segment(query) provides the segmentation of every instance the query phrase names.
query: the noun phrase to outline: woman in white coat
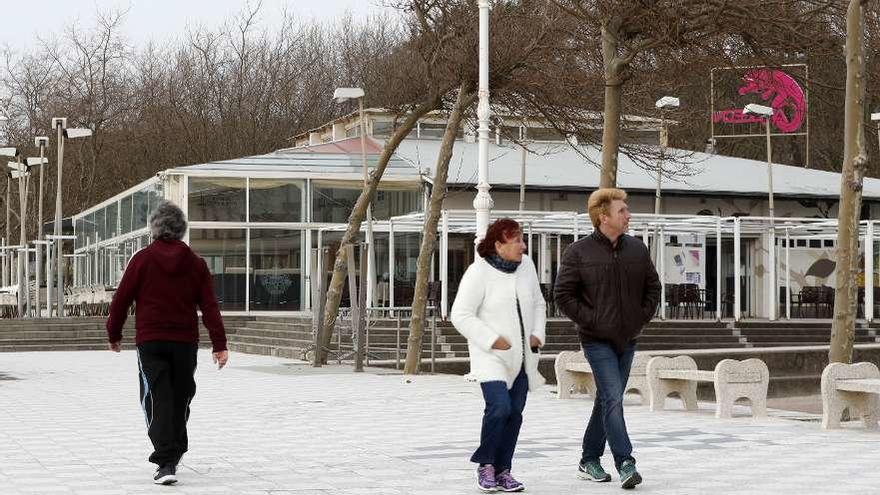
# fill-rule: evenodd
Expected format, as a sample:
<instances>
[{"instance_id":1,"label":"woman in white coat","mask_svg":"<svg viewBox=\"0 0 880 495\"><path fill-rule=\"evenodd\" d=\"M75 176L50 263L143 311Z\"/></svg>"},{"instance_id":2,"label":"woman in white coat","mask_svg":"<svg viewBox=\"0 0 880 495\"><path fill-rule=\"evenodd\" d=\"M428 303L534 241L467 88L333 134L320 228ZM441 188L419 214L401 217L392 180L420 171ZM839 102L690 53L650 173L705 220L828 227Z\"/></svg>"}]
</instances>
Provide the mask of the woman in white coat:
<instances>
[{"instance_id":1,"label":"woman in white coat","mask_svg":"<svg viewBox=\"0 0 880 495\"><path fill-rule=\"evenodd\" d=\"M522 421L522 415L528 390L537 390L545 381L538 371L538 349L545 341L545 304L534 265L529 257L523 255L526 249L519 224L511 219L499 219L489 227L485 237L477 247L478 257L467 269L460 283L450 316L455 327L468 340L471 374L479 381L486 404L482 424L480 444L470 460L478 464L477 475L478 486L483 492L500 491L512 492L525 490L524 486L510 475L511 463Z\"/></svg>"}]
</instances>

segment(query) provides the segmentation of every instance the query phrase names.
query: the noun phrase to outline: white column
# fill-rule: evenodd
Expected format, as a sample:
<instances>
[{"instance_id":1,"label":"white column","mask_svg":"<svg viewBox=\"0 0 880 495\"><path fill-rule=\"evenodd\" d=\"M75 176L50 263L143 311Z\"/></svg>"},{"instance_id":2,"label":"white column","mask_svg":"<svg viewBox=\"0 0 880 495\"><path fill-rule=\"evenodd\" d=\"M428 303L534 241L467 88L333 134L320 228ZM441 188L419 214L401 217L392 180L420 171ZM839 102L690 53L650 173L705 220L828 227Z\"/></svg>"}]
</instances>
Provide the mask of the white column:
<instances>
[{"instance_id":1,"label":"white column","mask_svg":"<svg viewBox=\"0 0 880 495\"><path fill-rule=\"evenodd\" d=\"M393 222L389 222L389 302L389 306L394 308L395 278L395 238Z\"/></svg>"},{"instance_id":2,"label":"white column","mask_svg":"<svg viewBox=\"0 0 880 495\"><path fill-rule=\"evenodd\" d=\"M867 221L864 252L865 260L865 294L864 298L865 312L865 319L870 323L873 319L873 307L874 303L873 294L874 285L873 280L874 268L873 255L874 248L873 244L874 238L874 225L873 221Z\"/></svg>"},{"instance_id":3,"label":"white column","mask_svg":"<svg viewBox=\"0 0 880 495\"><path fill-rule=\"evenodd\" d=\"M550 251L550 247L546 233L542 233L540 236L540 252L541 270L540 275L541 279L541 283L550 283L551 274Z\"/></svg>"},{"instance_id":4,"label":"white column","mask_svg":"<svg viewBox=\"0 0 880 495\"><path fill-rule=\"evenodd\" d=\"M479 151L478 160L479 172L476 197L473 202L473 206L476 212L476 229L475 244L484 237L489 224L489 212L494 207L494 203L489 193L490 187L488 179L488 172L489 122L490 115L489 98L489 20L490 0L478 0L479 12L479 75L478 106L477 113L479 123L478 130L478 147Z\"/></svg>"},{"instance_id":5,"label":"white column","mask_svg":"<svg viewBox=\"0 0 880 495\"><path fill-rule=\"evenodd\" d=\"M657 253L660 284L661 284L660 315L661 321L666 319L665 268L665 235L663 232L663 228L662 226L658 228L658 234Z\"/></svg>"},{"instance_id":6,"label":"white column","mask_svg":"<svg viewBox=\"0 0 880 495\"><path fill-rule=\"evenodd\" d=\"M741 257L740 234L741 225L740 224L740 220L738 217L734 219L734 307L733 309L734 321L739 321L741 318L741 314L740 310L741 306L741 292L740 287L741 271L742 269L740 261Z\"/></svg>"},{"instance_id":7,"label":"white column","mask_svg":"<svg viewBox=\"0 0 880 495\"><path fill-rule=\"evenodd\" d=\"M716 320L720 321L722 317L722 272L721 268L722 264L722 234L721 219L718 217L716 225Z\"/></svg>"},{"instance_id":8,"label":"white column","mask_svg":"<svg viewBox=\"0 0 880 495\"><path fill-rule=\"evenodd\" d=\"M447 320L448 312L448 238L448 211L443 210L441 214L441 238L440 267L441 271L440 275L441 287L441 316L443 320Z\"/></svg>"},{"instance_id":9,"label":"white column","mask_svg":"<svg viewBox=\"0 0 880 495\"><path fill-rule=\"evenodd\" d=\"M790 252L791 243L790 234L790 229L786 228L785 255L785 281L786 295L785 299L786 303L786 319L791 320L791 283Z\"/></svg>"},{"instance_id":10,"label":"white column","mask_svg":"<svg viewBox=\"0 0 880 495\"><path fill-rule=\"evenodd\" d=\"M769 289L767 297L769 305L768 308L768 318L772 321L777 319L778 298L777 295L777 269L776 262L775 229L771 226L767 236L768 242L768 263L769 267L767 288Z\"/></svg>"}]
</instances>

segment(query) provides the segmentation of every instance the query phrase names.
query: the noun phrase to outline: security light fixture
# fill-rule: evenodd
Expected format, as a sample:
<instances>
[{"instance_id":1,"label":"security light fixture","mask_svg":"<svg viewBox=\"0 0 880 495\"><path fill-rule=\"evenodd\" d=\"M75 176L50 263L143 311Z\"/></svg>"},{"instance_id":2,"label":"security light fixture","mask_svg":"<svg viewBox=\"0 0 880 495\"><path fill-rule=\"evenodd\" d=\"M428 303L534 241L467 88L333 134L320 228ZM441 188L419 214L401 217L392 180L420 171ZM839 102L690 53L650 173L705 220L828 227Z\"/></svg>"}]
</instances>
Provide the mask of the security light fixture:
<instances>
[{"instance_id":1,"label":"security light fixture","mask_svg":"<svg viewBox=\"0 0 880 495\"><path fill-rule=\"evenodd\" d=\"M657 109L665 110L669 110L676 109L680 106L680 102L679 98L670 96L664 96L656 101L655 105Z\"/></svg>"},{"instance_id":2,"label":"security light fixture","mask_svg":"<svg viewBox=\"0 0 880 495\"><path fill-rule=\"evenodd\" d=\"M28 157L27 160L27 165L28 167L46 164L48 164L48 159L44 157Z\"/></svg>"},{"instance_id":3,"label":"security light fixture","mask_svg":"<svg viewBox=\"0 0 880 495\"><path fill-rule=\"evenodd\" d=\"M755 104L747 104L743 109L743 113L749 115L753 115L765 117L769 117L773 116L774 112L773 108L761 105Z\"/></svg>"},{"instance_id":4,"label":"security light fixture","mask_svg":"<svg viewBox=\"0 0 880 495\"><path fill-rule=\"evenodd\" d=\"M73 139L85 137L88 137L92 135L92 130L87 128L65 128L64 131L64 137L68 139Z\"/></svg>"},{"instance_id":5,"label":"security light fixture","mask_svg":"<svg viewBox=\"0 0 880 495\"><path fill-rule=\"evenodd\" d=\"M362 98L365 94L363 88L337 88L334 92L333 98L339 103L341 103L349 99L353 99Z\"/></svg>"},{"instance_id":6,"label":"security light fixture","mask_svg":"<svg viewBox=\"0 0 880 495\"><path fill-rule=\"evenodd\" d=\"M0 156L13 157L14 157L18 156L19 152L16 147L0 147Z\"/></svg>"}]
</instances>

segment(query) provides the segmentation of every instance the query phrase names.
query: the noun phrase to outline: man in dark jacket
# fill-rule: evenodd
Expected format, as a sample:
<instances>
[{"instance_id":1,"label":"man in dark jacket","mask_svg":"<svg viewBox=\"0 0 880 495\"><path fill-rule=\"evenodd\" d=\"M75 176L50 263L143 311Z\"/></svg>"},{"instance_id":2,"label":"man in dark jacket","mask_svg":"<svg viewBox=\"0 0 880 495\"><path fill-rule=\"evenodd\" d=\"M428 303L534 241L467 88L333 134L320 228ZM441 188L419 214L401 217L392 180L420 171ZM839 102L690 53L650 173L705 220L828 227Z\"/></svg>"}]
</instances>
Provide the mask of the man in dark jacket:
<instances>
[{"instance_id":1,"label":"man in dark jacket","mask_svg":"<svg viewBox=\"0 0 880 495\"><path fill-rule=\"evenodd\" d=\"M213 280L204 260L181 241L187 227L184 213L171 202L163 201L151 215L150 224L153 242L132 257L112 301L106 326L110 350L119 353L123 327L132 303L136 303L136 340L140 383L140 399L154 451L148 459L159 466L153 477L154 483L168 485L176 482L176 468L188 446L186 423L190 413L190 403L195 393L194 373L196 368L199 333L197 309L201 309L203 322L208 329L213 348L213 360L221 369L228 360L225 331L213 290Z\"/></svg>"},{"instance_id":2,"label":"man in dark jacket","mask_svg":"<svg viewBox=\"0 0 880 495\"><path fill-rule=\"evenodd\" d=\"M556 304L576 324L585 355L592 369L597 388L592 415L584 435L582 456L578 471L580 478L603 482L612 480L598 460L603 455L607 438L623 488L633 488L643 480L636 469L623 412L623 397L633 358L637 338L643 326L653 317L659 301L661 288L658 276L646 247L640 240L626 234L630 217L625 192L619 189L606 188L594 191L588 201L588 211L595 229L591 235L576 242L566 249L555 285Z\"/></svg>"}]
</instances>

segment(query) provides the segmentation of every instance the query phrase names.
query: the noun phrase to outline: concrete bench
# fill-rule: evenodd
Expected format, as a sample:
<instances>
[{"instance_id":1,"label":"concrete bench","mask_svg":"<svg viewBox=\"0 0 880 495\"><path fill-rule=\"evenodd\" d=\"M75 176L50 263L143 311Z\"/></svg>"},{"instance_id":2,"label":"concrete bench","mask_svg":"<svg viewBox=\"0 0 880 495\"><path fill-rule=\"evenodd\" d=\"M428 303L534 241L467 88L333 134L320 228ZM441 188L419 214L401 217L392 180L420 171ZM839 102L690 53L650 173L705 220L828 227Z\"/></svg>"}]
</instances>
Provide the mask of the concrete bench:
<instances>
[{"instance_id":1,"label":"concrete bench","mask_svg":"<svg viewBox=\"0 0 880 495\"><path fill-rule=\"evenodd\" d=\"M591 368L582 351L562 351L557 355L554 366L557 383L557 399L569 399L573 393L585 393L594 398L596 397L596 387ZM626 391L636 391L642 399L643 404L648 395L648 385L646 375L646 369L649 355L637 352L634 356L628 381Z\"/></svg>"},{"instance_id":2,"label":"concrete bench","mask_svg":"<svg viewBox=\"0 0 880 495\"><path fill-rule=\"evenodd\" d=\"M688 356L679 356L672 358L659 356L649 359L647 366L647 377L650 393L650 411L664 410L666 397L675 392L683 402L686 410L694 410L698 409L696 392L698 382L710 382L714 384L716 403L716 418L732 418L734 401L746 397L750 402L753 417L766 417L766 402L769 383L769 370L764 362L754 358L741 361L730 359L724 359L717 363L714 371L699 370L694 359Z\"/></svg>"},{"instance_id":3,"label":"concrete bench","mask_svg":"<svg viewBox=\"0 0 880 495\"><path fill-rule=\"evenodd\" d=\"M880 415L880 371L875 364L868 362L855 363L857 364L834 363L829 364L823 371L821 379L821 391L823 406L823 415L822 428L827 429L839 428L842 414L848 408L850 417L855 418L860 416L868 429L877 429Z\"/></svg>"}]
</instances>

